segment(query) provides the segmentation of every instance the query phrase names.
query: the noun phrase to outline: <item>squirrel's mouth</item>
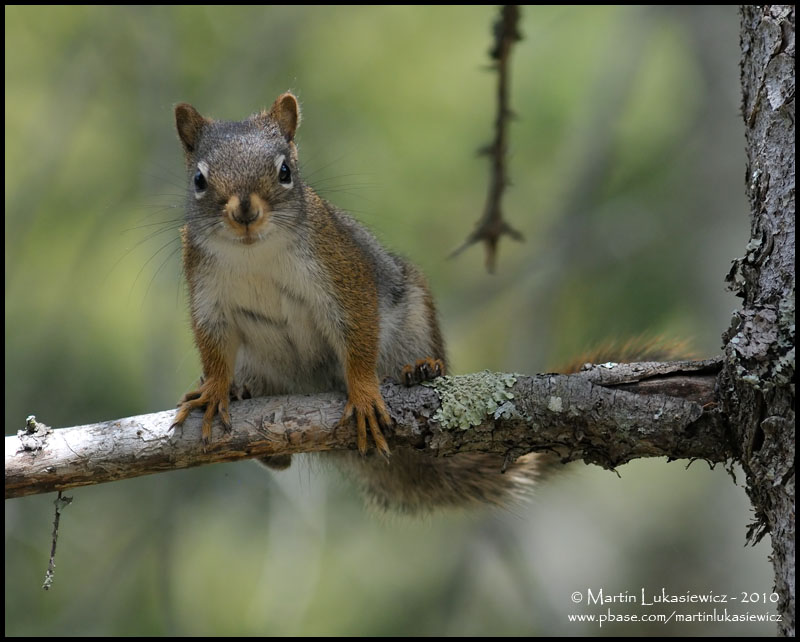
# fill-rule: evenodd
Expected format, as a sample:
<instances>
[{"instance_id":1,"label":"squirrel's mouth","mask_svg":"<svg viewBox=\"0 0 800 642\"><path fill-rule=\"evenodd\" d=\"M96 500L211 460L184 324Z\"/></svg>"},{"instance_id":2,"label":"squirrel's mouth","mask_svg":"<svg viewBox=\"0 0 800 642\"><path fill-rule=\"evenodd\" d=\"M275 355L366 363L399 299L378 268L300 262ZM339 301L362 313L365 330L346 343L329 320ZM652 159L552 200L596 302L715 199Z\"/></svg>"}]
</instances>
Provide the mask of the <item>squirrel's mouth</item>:
<instances>
[{"instance_id":1,"label":"squirrel's mouth","mask_svg":"<svg viewBox=\"0 0 800 642\"><path fill-rule=\"evenodd\" d=\"M244 229L233 229L229 228L224 235L230 239L235 243L250 246L264 240L266 236L266 226L260 226L256 229L252 226L248 226Z\"/></svg>"},{"instance_id":2,"label":"squirrel's mouth","mask_svg":"<svg viewBox=\"0 0 800 642\"><path fill-rule=\"evenodd\" d=\"M267 231L269 225L265 225L253 226L255 225L239 226L231 225L226 221L217 231L214 236L227 244L238 246L244 245L249 247L261 242L269 235Z\"/></svg>"},{"instance_id":3,"label":"squirrel's mouth","mask_svg":"<svg viewBox=\"0 0 800 642\"><path fill-rule=\"evenodd\" d=\"M251 246L263 240L267 235L269 224L267 220L260 220L247 224L239 224L235 222L227 221L228 225L224 235L236 243Z\"/></svg>"}]
</instances>

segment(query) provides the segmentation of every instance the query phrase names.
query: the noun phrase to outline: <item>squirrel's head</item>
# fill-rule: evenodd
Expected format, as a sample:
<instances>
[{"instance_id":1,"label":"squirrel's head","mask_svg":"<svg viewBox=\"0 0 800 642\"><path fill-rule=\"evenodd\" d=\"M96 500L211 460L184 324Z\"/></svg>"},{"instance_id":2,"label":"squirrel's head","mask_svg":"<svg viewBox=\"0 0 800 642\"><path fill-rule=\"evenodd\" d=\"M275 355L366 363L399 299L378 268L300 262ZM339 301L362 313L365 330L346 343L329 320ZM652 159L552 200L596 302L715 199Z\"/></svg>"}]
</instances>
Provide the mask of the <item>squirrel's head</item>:
<instances>
[{"instance_id":1,"label":"squirrel's head","mask_svg":"<svg viewBox=\"0 0 800 642\"><path fill-rule=\"evenodd\" d=\"M265 237L272 222L279 226L285 220L288 228L301 209L302 191L297 163L297 150L294 139L300 119L300 110L296 96L286 92L277 98L272 107L238 122L215 121L204 117L191 105L182 102L175 107L176 127L185 153L191 195L187 216L188 230L199 229L207 236L216 235L235 241L251 244Z\"/></svg>"}]
</instances>

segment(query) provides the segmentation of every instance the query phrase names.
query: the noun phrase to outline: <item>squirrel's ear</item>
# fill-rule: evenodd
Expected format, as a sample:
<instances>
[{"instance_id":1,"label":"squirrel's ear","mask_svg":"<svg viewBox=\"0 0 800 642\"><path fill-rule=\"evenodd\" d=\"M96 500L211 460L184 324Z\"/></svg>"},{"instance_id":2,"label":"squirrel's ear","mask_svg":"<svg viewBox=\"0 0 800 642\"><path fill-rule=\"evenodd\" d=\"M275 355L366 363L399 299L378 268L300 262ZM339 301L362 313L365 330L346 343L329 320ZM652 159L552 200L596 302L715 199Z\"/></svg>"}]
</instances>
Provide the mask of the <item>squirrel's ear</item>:
<instances>
[{"instance_id":1,"label":"squirrel's ear","mask_svg":"<svg viewBox=\"0 0 800 642\"><path fill-rule=\"evenodd\" d=\"M272 120L276 122L288 142L292 141L300 121L300 111L299 104L296 97L292 94L288 92L279 96L274 103L271 108L268 115Z\"/></svg>"},{"instance_id":2,"label":"squirrel's ear","mask_svg":"<svg viewBox=\"0 0 800 642\"><path fill-rule=\"evenodd\" d=\"M179 103L175 108L176 127L183 146L187 154L194 151L198 142L202 131L209 121L202 116L194 107L187 103Z\"/></svg>"}]
</instances>

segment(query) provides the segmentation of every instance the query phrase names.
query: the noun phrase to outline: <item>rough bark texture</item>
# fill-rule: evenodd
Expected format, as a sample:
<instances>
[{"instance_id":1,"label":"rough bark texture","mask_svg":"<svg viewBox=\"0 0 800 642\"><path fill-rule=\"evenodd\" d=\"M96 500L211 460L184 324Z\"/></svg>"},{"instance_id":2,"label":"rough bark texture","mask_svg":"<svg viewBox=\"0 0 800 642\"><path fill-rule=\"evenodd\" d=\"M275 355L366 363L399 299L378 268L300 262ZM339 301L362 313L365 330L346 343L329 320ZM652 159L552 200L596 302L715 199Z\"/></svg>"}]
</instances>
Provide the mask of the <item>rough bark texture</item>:
<instances>
[{"instance_id":1,"label":"rough bark texture","mask_svg":"<svg viewBox=\"0 0 800 642\"><path fill-rule=\"evenodd\" d=\"M776 591L780 594L778 609L783 618L778 632L783 635L795 635L795 471L794 462L795 274L795 7L767 5L741 7L741 75L743 94L742 110L746 128L747 166L746 181L752 216L751 233L745 257L735 261L728 278L731 289L744 300L741 310L735 312L730 329L724 334L726 361L719 385L723 408L737 440L741 462L747 477L747 489L755 510L755 520L747 535L753 542L771 532Z\"/></svg>"},{"instance_id":2,"label":"rough bark texture","mask_svg":"<svg viewBox=\"0 0 800 642\"><path fill-rule=\"evenodd\" d=\"M485 373L436 379L435 386L407 388L387 383L381 389L396 427L388 439L391 446L410 446L440 457L470 451L501 453L510 458L535 450L555 452L566 462L579 459L611 468L639 457L662 456L722 462L732 458L734 450L716 404L715 377L720 367L719 359L695 362L624 364L604 364L574 375L543 375L531 376ZM260 456L355 448L355 430L336 427L346 401L341 394L309 396L273 397L234 402L230 407L234 432L224 436L216 423L211 446L204 450L200 441L200 413L191 416L182 428L170 430L175 410L85 426L52 430L31 419L19 435L6 437L5 474L6 499L210 463L237 460Z\"/></svg>"}]
</instances>

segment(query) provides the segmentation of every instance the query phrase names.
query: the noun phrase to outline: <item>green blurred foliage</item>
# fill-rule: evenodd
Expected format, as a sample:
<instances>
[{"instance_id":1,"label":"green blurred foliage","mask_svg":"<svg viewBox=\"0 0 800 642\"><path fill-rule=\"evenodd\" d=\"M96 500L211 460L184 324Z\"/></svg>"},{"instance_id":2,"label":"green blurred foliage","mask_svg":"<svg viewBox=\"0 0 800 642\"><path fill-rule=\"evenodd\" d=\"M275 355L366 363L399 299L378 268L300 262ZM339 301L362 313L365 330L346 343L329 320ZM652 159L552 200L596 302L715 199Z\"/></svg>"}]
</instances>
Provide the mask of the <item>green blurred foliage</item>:
<instances>
[{"instance_id":1,"label":"green blurred foliage","mask_svg":"<svg viewBox=\"0 0 800 642\"><path fill-rule=\"evenodd\" d=\"M503 210L527 241L501 243L497 275L485 274L481 247L445 260L470 232L484 205L489 168L474 152L491 138L495 77L486 71L494 7L182 7L6 7L5 203L6 207L6 430L12 434L31 412L52 426L69 426L171 407L199 374L180 276L178 232L185 177L171 106L185 100L217 119L241 119L290 87L299 94L305 117L298 136L304 173L322 195L357 214L389 246L418 262L433 282L455 370L542 371L605 339L646 333L691 339L697 355L715 354L736 301L724 291L723 276L747 240L748 220L743 188L744 140L738 109L738 23L734 8L524 7L520 41L512 57L511 179ZM253 635L524 634L528 635L773 634L772 624L570 624L568 613L601 611L571 604L571 592L603 588L607 591L771 591L768 545L742 549L750 508L743 492L721 469L637 461L614 474L577 465L538 492L535 504L501 512L433 516L421 522L368 515L350 485L315 460L273 476L251 463L212 466L77 490L62 518L54 589L40 590L50 550L52 495L6 502L6 635Z\"/></svg>"}]
</instances>

